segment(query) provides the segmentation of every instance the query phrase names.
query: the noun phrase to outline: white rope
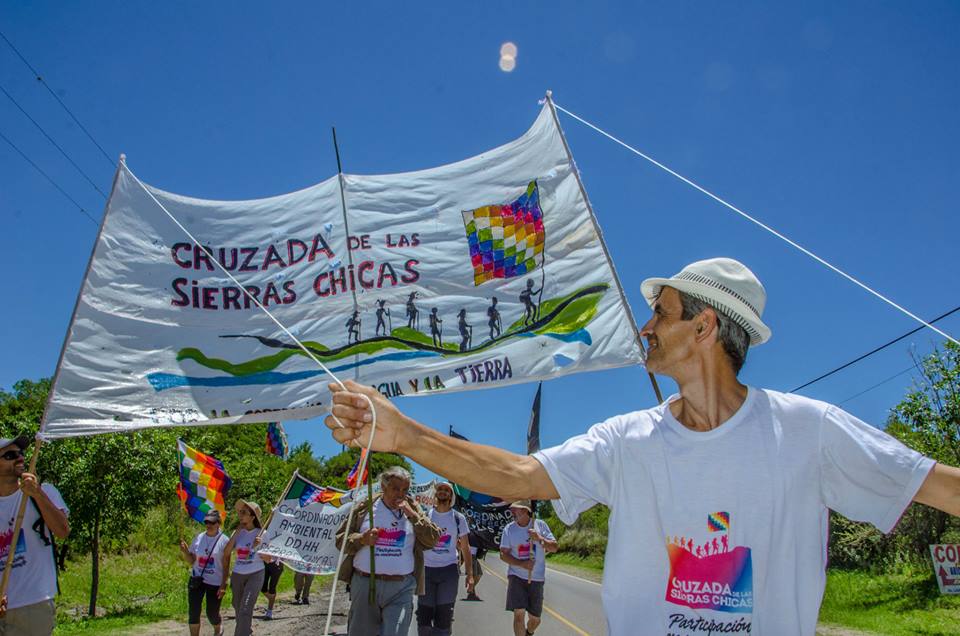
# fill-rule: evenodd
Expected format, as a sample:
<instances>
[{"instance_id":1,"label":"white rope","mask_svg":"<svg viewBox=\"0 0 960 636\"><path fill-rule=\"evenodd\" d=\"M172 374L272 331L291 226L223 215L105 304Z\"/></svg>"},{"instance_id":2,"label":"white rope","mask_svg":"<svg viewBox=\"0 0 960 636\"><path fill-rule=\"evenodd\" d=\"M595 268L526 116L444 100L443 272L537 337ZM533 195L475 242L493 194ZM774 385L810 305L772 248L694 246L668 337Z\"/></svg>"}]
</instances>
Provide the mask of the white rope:
<instances>
[{"instance_id":1,"label":"white rope","mask_svg":"<svg viewBox=\"0 0 960 636\"><path fill-rule=\"evenodd\" d=\"M147 194L187 237L203 250L212 262L271 320L289 337L329 376L339 385L341 389L346 390L345 385L284 325L223 266L206 247L202 245L154 195L133 172L127 169L127 173L136 181ZM372 400L364 394L360 394L368 403L372 416L370 438L358 472L362 476L369 460L377 425L377 414ZM334 572L329 605L324 634L329 634L338 574ZM363 485L358 479L358 485L353 492L354 503L351 507L347 520L347 529L349 529L356 506L356 497ZM338 569L343 560L346 543L345 536L338 559ZM341 428L345 428L343 424L332 412L332 399L328 409L331 416Z\"/></svg>"},{"instance_id":2,"label":"white rope","mask_svg":"<svg viewBox=\"0 0 960 636\"><path fill-rule=\"evenodd\" d=\"M359 503L357 496L364 484L363 476L370 456L370 450L376 429L376 414L373 410L370 439L369 444L359 466L357 486L353 489L352 504L344 528L344 534L337 561L337 568L333 575L328 606L328 611L323 634L325 636L329 634L332 618L335 597L338 581L339 570L343 562L353 516ZM369 506L374 505L371 499ZM372 403L367 397L372 409Z\"/></svg>"},{"instance_id":3,"label":"white rope","mask_svg":"<svg viewBox=\"0 0 960 636\"><path fill-rule=\"evenodd\" d=\"M960 341L926 321L870 287L782 234L774 229L656 160L559 105L553 102L554 106L559 110L677 178L694 188L795 248L906 315L928 328L954 343L960 346Z\"/></svg>"}]
</instances>

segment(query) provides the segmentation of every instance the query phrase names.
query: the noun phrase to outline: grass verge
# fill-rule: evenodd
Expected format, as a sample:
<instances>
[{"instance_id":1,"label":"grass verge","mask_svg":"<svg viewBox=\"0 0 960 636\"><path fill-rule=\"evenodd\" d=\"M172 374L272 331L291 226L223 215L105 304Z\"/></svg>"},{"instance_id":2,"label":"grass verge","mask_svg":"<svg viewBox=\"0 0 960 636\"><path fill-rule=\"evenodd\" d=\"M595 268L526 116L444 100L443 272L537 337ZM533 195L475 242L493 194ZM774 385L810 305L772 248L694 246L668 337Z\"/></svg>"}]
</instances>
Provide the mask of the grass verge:
<instances>
[{"instance_id":1,"label":"grass verge","mask_svg":"<svg viewBox=\"0 0 960 636\"><path fill-rule=\"evenodd\" d=\"M822 622L891 636L960 634L960 596L941 595L930 571L916 570L893 574L873 574L865 572L832 570L828 574L826 590L820 616Z\"/></svg>"},{"instance_id":2,"label":"grass verge","mask_svg":"<svg viewBox=\"0 0 960 636\"><path fill-rule=\"evenodd\" d=\"M54 632L56 636L79 634L114 634L135 626L166 620L182 621L186 632L187 609L186 586L189 569L186 563L179 558L179 550L175 547L144 553L131 553L105 556L101 562L97 618L90 618L87 613L89 603L91 562L89 556L68 563L68 570L61 574L61 594L57 599L57 626ZM293 588L293 578L288 568L280 579L278 594ZM231 598L229 588L223 602L224 612L230 607Z\"/></svg>"}]
</instances>

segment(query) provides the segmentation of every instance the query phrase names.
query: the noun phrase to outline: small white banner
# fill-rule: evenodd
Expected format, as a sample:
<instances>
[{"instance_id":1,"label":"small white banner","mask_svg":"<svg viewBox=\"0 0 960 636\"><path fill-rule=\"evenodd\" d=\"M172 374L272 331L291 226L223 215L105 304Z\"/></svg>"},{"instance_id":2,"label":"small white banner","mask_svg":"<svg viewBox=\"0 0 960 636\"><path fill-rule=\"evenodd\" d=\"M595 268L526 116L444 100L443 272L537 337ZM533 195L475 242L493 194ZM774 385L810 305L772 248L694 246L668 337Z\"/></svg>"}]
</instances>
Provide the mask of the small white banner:
<instances>
[{"instance_id":1,"label":"small white banner","mask_svg":"<svg viewBox=\"0 0 960 636\"><path fill-rule=\"evenodd\" d=\"M941 594L960 594L960 545L954 544L936 544L930 546L931 554L935 576L939 586Z\"/></svg>"}]
</instances>

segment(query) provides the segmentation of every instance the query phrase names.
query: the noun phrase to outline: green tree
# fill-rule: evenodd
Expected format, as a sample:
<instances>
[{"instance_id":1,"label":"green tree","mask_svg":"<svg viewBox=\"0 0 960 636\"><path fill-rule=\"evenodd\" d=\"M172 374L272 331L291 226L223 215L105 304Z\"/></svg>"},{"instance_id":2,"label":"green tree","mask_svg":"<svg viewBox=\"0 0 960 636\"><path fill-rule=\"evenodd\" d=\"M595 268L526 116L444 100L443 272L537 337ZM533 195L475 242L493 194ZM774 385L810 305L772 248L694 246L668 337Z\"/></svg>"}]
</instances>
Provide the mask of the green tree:
<instances>
[{"instance_id":1,"label":"green tree","mask_svg":"<svg viewBox=\"0 0 960 636\"><path fill-rule=\"evenodd\" d=\"M55 483L71 511L70 518L71 533L66 545L75 550L92 552L91 591L89 609L91 616L95 614L99 582L99 557L102 548L124 543L131 527L146 510L161 501L169 488L174 459L171 449L175 438L170 431L147 431L134 434L117 434L57 440L42 446L36 470L43 481ZM37 381L22 380L16 383L12 392L0 391L0 420L5 428L4 435L14 432L35 435L38 430L50 385L48 379Z\"/></svg>"},{"instance_id":2,"label":"green tree","mask_svg":"<svg viewBox=\"0 0 960 636\"><path fill-rule=\"evenodd\" d=\"M960 465L960 347L948 342L942 350L938 349L921 360L915 360L917 372L912 388L897 405L892 408L887 422L886 431L909 447L940 462L955 466ZM904 562L922 563L929 559L929 544L960 541L960 523L948 514L923 505L912 505L907 509L893 534L885 536L871 526L851 521L837 514L831 516L830 560L834 566L870 569L888 569Z\"/></svg>"}]
</instances>

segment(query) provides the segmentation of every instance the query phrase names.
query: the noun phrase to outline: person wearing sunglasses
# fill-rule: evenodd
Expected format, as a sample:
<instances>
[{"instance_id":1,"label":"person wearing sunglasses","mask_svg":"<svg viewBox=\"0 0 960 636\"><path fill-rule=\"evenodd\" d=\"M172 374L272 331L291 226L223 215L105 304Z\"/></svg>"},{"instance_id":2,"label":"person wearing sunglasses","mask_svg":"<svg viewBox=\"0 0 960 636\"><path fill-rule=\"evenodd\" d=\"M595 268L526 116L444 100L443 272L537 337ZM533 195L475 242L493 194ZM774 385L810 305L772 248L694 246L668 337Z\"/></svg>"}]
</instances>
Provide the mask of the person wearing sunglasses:
<instances>
[{"instance_id":1,"label":"person wearing sunglasses","mask_svg":"<svg viewBox=\"0 0 960 636\"><path fill-rule=\"evenodd\" d=\"M0 634L7 636L51 636L55 623L54 597L57 591L56 560L54 556L54 537L63 541L69 534L68 509L57 489L49 483L40 484L37 476L25 471L24 450L31 444L27 435L13 438L0 438L0 563L5 565L12 545L14 550L14 558L6 596L0 602ZM18 535L14 541L13 530L23 495L29 498Z\"/></svg>"},{"instance_id":2,"label":"person wearing sunglasses","mask_svg":"<svg viewBox=\"0 0 960 636\"><path fill-rule=\"evenodd\" d=\"M223 569L223 554L228 541L221 529L221 517L218 510L212 510L204 516L205 531L198 533L189 546L181 539L180 547L183 558L191 567L191 575L188 581L188 625L191 636L200 636L200 619L204 598L206 599L206 615L214 630L215 636L223 636L222 619L220 612L221 602L226 589L226 582Z\"/></svg>"}]
</instances>

